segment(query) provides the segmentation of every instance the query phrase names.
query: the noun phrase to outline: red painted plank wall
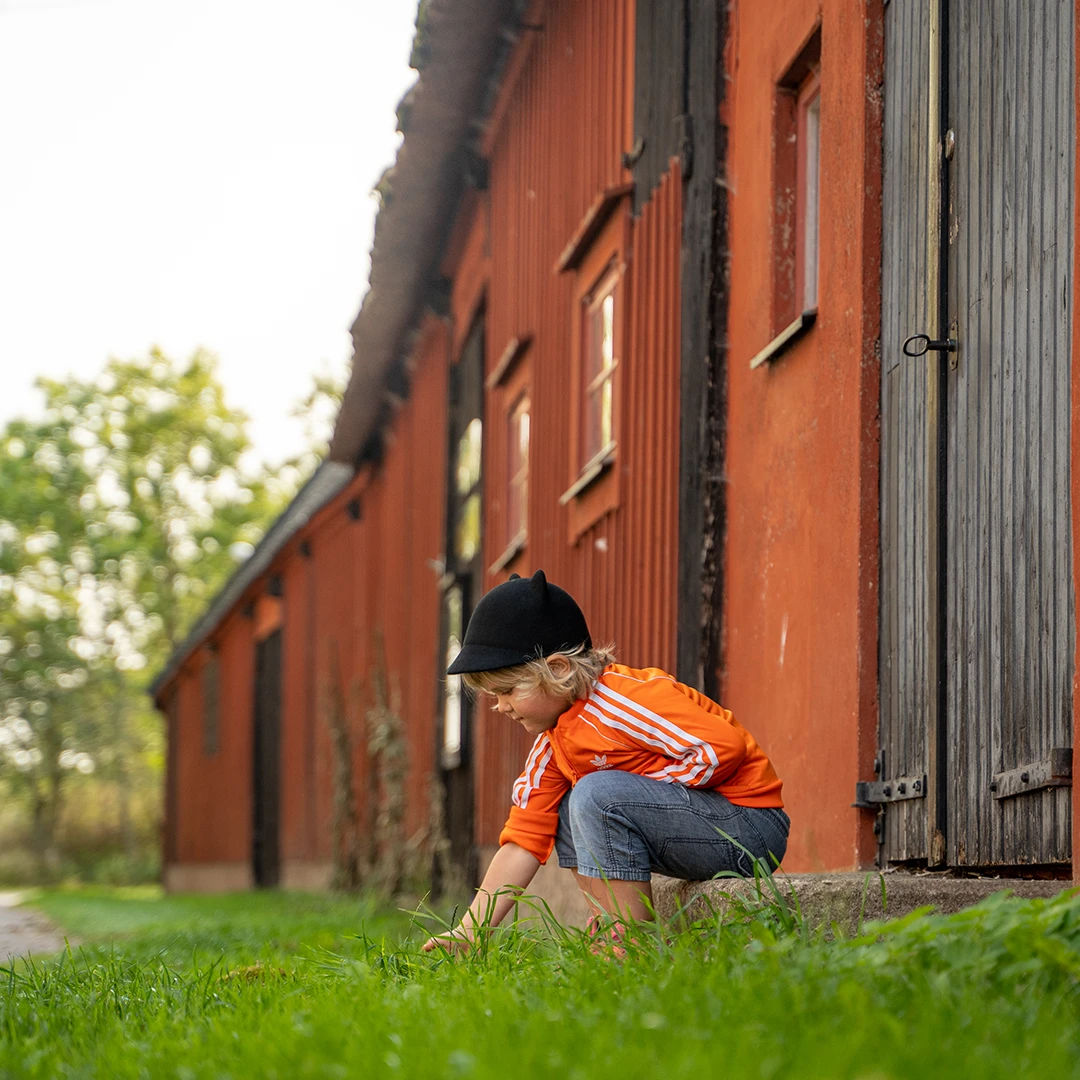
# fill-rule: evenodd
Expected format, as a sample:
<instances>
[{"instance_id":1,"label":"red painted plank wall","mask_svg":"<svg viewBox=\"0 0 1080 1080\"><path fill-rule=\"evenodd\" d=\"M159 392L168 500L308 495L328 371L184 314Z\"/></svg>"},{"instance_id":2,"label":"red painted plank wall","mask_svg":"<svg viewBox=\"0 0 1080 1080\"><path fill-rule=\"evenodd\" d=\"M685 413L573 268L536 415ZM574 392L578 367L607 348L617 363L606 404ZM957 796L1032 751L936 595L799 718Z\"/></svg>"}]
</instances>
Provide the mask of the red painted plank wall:
<instances>
[{"instance_id":1,"label":"red painted plank wall","mask_svg":"<svg viewBox=\"0 0 1080 1080\"><path fill-rule=\"evenodd\" d=\"M429 317L413 357L413 383L409 397L390 429L384 464L363 497L364 526L370 539L363 554L364 586L356 591L368 607L356 625L361 672L373 670L376 633L382 631L391 700L398 700L408 735L409 762L406 831L409 836L428 823L435 743L435 711L438 675L439 560L443 550L443 507L445 500L447 339L445 323ZM368 706L374 703L374 689L369 676L365 678L363 699Z\"/></svg>"},{"instance_id":2,"label":"red painted plank wall","mask_svg":"<svg viewBox=\"0 0 1080 1080\"><path fill-rule=\"evenodd\" d=\"M721 681L723 701L760 741L777 765L793 825L786 866L793 871L849 868L873 855L870 817L851 810L855 781L871 777L877 716L877 557L881 147L880 143L881 5L861 6L837 0L792 0L782 5L738 2L726 68L734 72L724 112L730 131L727 177L731 248L728 368L727 527L724 584L724 660ZM775 361L751 371L748 362L778 330L769 325L774 273L772 136L777 77L789 67L819 24L821 29L821 97L819 311L815 327ZM737 69L730 49L737 40Z\"/></svg>"},{"instance_id":3,"label":"red painted plank wall","mask_svg":"<svg viewBox=\"0 0 1080 1080\"><path fill-rule=\"evenodd\" d=\"M452 277L451 320L427 319L412 356L413 389L390 426L384 460L374 472L367 469L299 534L252 593L264 589L269 573L281 573L284 584L282 859L317 862L330 856L331 758L320 708L336 644L340 678L354 725L373 702L375 643L380 632L390 685L406 721L409 757L407 834L426 827L435 747L435 709L442 664L438 655L438 564L444 541L447 370L484 298L489 370L511 337L531 333L532 425L529 546L513 568L525 573L540 565L582 602L597 642L615 641L620 658L631 664L674 665L677 514L681 181L676 164L628 230L623 291L625 342L619 376L619 504L573 540L567 510L559 501L569 477L572 275L556 273L555 262L599 194L629 179L620 158L632 141L633 0L552 0L542 7L544 32L531 35L511 67L489 136L490 191L466 204L446 268ZM478 717L476 772L477 843L493 844L505 816L511 786L524 760L528 740L483 708ZM232 661L227 680L248 696L235 726L248 746L228 767L236 796L228 828L249 838L251 640L245 658ZM181 722L181 848L191 801L206 791L189 719ZM486 480L500 475L507 453L495 395L488 395L484 469ZM495 560L505 542L493 499L485 497L485 566ZM366 752L358 738L355 766L363 820L373 820ZM194 684L181 675L179 712L188 717ZM354 522L345 511L350 498L359 497L362 517ZM210 857L191 847L180 850L179 861ZM231 858L248 858L244 838ZM486 589L505 576L487 578Z\"/></svg>"},{"instance_id":4,"label":"red painted plank wall","mask_svg":"<svg viewBox=\"0 0 1080 1080\"><path fill-rule=\"evenodd\" d=\"M525 359L531 368L530 521L526 551L509 568L525 574L539 566L580 600L597 642L615 641L620 658L631 664L674 665L677 506L681 186L676 166L632 226L625 281L625 345L620 385L619 505L572 542L566 510L558 501L569 482L572 275L555 273L555 263L597 195L626 181L620 157L632 142L633 4L627 1L573 3L561 0L543 8L544 32L533 39L496 108L496 126L490 137L490 283L487 296L487 346L489 370L512 338L531 333L533 340ZM494 844L506 814L511 783L522 767L529 740L498 717L480 708L477 723L476 813L477 843ZM498 395L488 394L484 476L499 478L507 450ZM485 497L485 565L496 559L507 539L495 499ZM485 581L488 589L506 576L502 573Z\"/></svg>"},{"instance_id":5,"label":"red painted plank wall","mask_svg":"<svg viewBox=\"0 0 1080 1080\"><path fill-rule=\"evenodd\" d=\"M220 665L220 751L207 758L203 744L202 666L209 653L201 648L161 696L165 701L175 687L176 812L169 860L182 864L250 861L251 854L251 793L254 656L253 621L242 614L249 601L265 593L271 577L281 576L283 653L281 794L281 862L323 864L331 858L332 760L325 705L332 678L337 680L354 737L354 774L361 822L370 829L374 818L366 745L365 713L375 702L376 641L381 638L388 686L403 719L408 761L406 835L427 828L434 755L438 657L437 561L442 551L448 323L430 318L414 353L413 389L392 423L382 467L363 470L349 487L302 529L240 602L215 637ZM360 520L354 520L347 507L359 499Z\"/></svg>"},{"instance_id":6,"label":"red painted plank wall","mask_svg":"<svg viewBox=\"0 0 1080 1080\"><path fill-rule=\"evenodd\" d=\"M317 609L315 603L315 559L290 550L280 569L284 587L283 650L281 854L284 860L314 859L318 856L320 831L316 800L319 754L324 751L324 738L316 721L314 673Z\"/></svg>"},{"instance_id":7,"label":"red painted plank wall","mask_svg":"<svg viewBox=\"0 0 1080 1080\"><path fill-rule=\"evenodd\" d=\"M250 857L251 836L252 678L251 621L234 615L226 622L218 639L219 684L219 753L208 757L204 753L203 668L210 654L202 649L185 668L178 683L176 748L178 755L176 771L178 818L174 826L177 862L243 862Z\"/></svg>"}]
</instances>

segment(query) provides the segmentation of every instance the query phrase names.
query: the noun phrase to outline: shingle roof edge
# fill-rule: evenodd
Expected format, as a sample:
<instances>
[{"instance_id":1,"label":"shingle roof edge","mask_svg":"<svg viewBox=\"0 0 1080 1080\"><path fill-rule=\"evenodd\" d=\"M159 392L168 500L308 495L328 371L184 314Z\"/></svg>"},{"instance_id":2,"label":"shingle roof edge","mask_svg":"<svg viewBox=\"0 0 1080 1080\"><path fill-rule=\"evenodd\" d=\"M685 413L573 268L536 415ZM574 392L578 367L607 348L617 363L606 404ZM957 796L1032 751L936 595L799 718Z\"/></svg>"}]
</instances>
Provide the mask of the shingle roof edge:
<instances>
[{"instance_id":1,"label":"shingle roof edge","mask_svg":"<svg viewBox=\"0 0 1080 1080\"><path fill-rule=\"evenodd\" d=\"M454 213L464 189L467 153L482 132L482 123L492 104L495 84L513 45L528 0L429 0L424 4L425 62L416 84L407 97L409 105L405 137L389 177L388 193L378 216L371 256L370 286L353 326L353 367L328 452L329 460L355 465L379 421L385 375L404 347L421 313L426 292L434 280Z\"/></svg>"}]
</instances>

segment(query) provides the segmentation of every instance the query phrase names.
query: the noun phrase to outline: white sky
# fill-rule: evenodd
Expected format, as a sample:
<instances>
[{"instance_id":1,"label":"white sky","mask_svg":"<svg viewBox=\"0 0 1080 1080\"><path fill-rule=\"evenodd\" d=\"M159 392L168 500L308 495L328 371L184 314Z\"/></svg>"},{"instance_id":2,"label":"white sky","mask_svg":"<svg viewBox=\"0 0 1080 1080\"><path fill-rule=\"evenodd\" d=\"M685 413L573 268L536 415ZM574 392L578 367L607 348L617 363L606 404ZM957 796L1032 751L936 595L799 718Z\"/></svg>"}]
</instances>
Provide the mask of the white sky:
<instances>
[{"instance_id":1,"label":"white sky","mask_svg":"<svg viewBox=\"0 0 1080 1080\"><path fill-rule=\"evenodd\" d=\"M393 108L416 75L407 66L417 3L410 0L0 0L0 423L41 408L35 376L95 375L109 356L142 357L154 343L178 359L202 344L218 355L229 402L249 412L257 455L274 462L300 449L304 434L288 413L319 370L345 371L350 354L348 330L365 292L376 200L368 192L398 147Z\"/></svg>"}]
</instances>

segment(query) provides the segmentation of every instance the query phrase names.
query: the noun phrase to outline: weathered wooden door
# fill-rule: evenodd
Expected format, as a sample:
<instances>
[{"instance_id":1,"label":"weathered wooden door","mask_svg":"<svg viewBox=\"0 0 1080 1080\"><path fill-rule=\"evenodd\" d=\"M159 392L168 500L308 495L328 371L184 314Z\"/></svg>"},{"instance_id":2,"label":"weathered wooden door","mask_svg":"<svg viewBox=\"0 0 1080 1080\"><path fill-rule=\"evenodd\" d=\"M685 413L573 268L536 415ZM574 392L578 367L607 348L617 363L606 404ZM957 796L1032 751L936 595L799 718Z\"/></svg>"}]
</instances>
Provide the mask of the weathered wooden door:
<instances>
[{"instance_id":1,"label":"weathered wooden door","mask_svg":"<svg viewBox=\"0 0 1080 1080\"><path fill-rule=\"evenodd\" d=\"M927 550L932 494L928 486L927 460L933 458L926 426L929 392L928 365L905 359L901 346L908 335L927 325L927 289L929 152L927 128L930 83L929 6L920 0L891 0L885 11L886 48L883 189L881 438L880 729L877 781L892 799L902 782L905 796L889 803L875 825L890 861L929 859L928 799L925 782L916 792L913 784L932 771L929 759L938 709L935 672L931 672L930 632L935 625L927 595Z\"/></svg>"},{"instance_id":2,"label":"weathered wooden door","mask_svg":"<svg viewBox=\"0 0 1080 1080\"><path fill-rule=\"evenodd\" d=\"M938 6L907 0L890 0L886 12L886 84L882 362L881 770L871 795L883 809L883 858L971 867L1065 864L1070 859L1072 688L1075 629L1069 484L1075 87L1072 0L1020 4L1012 0L945 0Z\"/></svg>"},{"instance_id":3,"label":"weathered wooden door","mask_svg":"<svg viewBox=\"0 0 1080 1080\"><path fill-rule=\"evenodd\" d=\"M277 886L280 876L280 772L282 672L281 667L281 630L276 630L256 645L255 703L253 749L253 875L255 884L260 887Z\"/></svg>"}]
</instances>

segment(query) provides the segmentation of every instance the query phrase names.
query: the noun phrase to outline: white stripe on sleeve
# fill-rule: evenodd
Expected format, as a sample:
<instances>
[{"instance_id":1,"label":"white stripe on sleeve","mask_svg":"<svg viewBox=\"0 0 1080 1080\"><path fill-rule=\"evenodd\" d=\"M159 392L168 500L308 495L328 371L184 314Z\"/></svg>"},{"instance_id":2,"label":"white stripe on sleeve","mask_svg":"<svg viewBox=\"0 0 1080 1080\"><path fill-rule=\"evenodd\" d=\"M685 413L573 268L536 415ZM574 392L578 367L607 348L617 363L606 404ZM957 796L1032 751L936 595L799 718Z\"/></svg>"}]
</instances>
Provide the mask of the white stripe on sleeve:
<instances>
[{"instance_id":1,"label":"white stripe on sleeve","mask_svg":"<svg viewBox=\"0 0 1080 1080\"><path fill-rule=\"evenodd\" d=\"M545 731L538 737L531 751L522 775L514 785L513 804L523 809L526 808L532 792L538 788L544 772L553 755L553 749Z\"/></svg>"},{"instance_id":2,"label":"white stripe on sleeve","mask_svg":"<svg viewBox=\"0 0 1080 1080\"><path fill-rule=\"evenodd\" d=\"M680 760L653 774L658 779L678 779L687 784L706 785L720 763L713 746L706 740L692 735L655 712L598 682L595 687L597 702L602 708L616 713L625 720L653 733L666 744L665 753ZM684 769L688 770L684 776L678 776Z\"/></svg>"}]
</instances>

